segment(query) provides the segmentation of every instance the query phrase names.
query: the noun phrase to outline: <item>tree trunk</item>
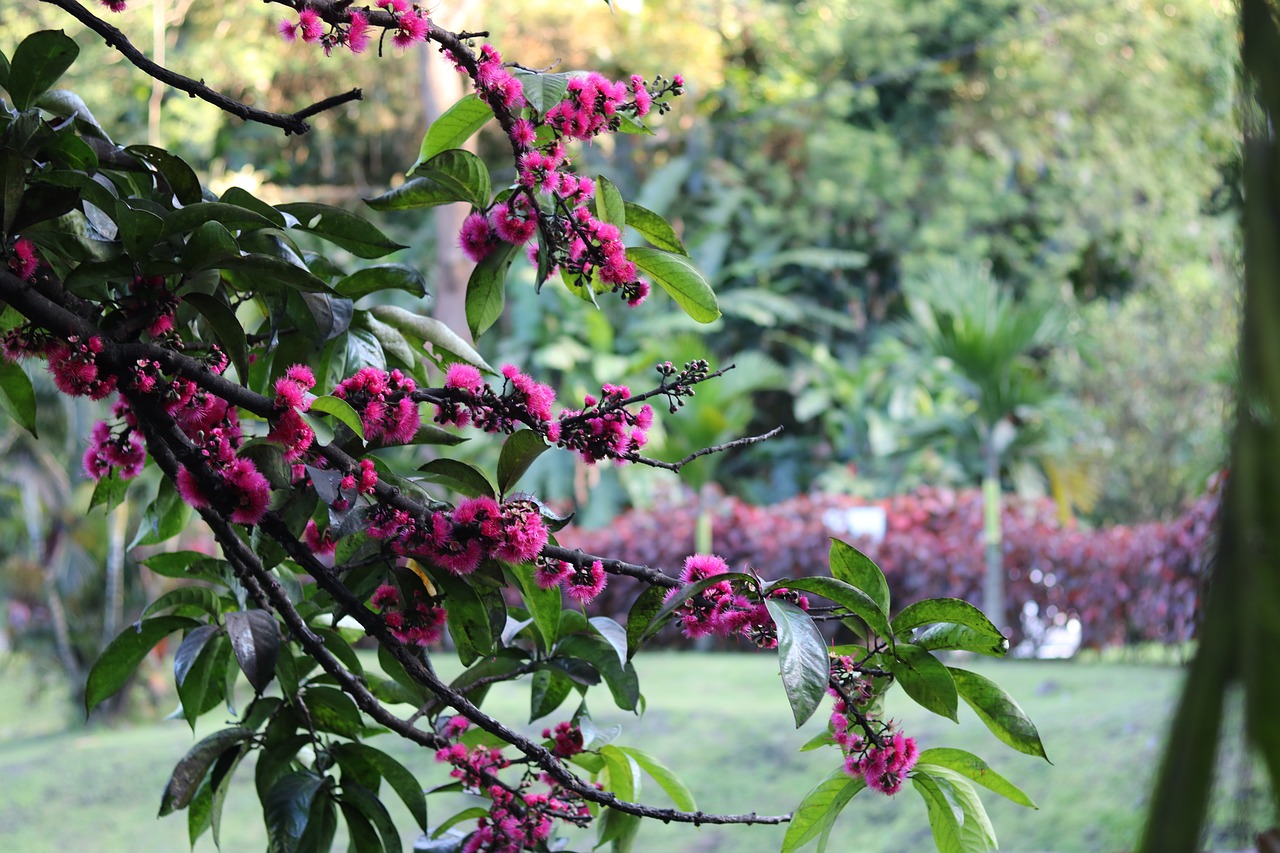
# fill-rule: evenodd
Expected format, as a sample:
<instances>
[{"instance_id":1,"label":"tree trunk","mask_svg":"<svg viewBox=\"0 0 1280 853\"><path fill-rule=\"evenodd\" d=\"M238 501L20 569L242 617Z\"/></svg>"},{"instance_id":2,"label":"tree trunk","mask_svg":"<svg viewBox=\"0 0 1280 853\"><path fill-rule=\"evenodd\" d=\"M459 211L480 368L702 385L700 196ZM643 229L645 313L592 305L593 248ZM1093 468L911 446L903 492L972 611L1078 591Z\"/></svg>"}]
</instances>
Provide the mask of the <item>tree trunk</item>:
<instances>
[{"instance_id":1,"label":"tree trunk","mask_svg":"<svg viewBox=\"0 0 1280 853\"><path fill-rule=\"evenodd\" d=\"M128 514L128 503L126 498L108 516L108 549L106 563L106 581L103 623L103 646L105 647L116 635L123 617L123 574Z\"/></svg>"},{"instance_id":2,"label":"tree trunk","mask_svg":"<svg viewBox=\"0 0 1280 853\"><path fill-rule=\"evenodd\" d=\"M984 470L983 489L984 519L984 538L986 562L986 570L984 588L984 611L1002 632L1008 635L1008 627L1005 596L1005 572L1002 549L1002 495L1000 481L1000 456L994 445L993 430L987 430L983 443Z\"/></svg>"}]
</instances>

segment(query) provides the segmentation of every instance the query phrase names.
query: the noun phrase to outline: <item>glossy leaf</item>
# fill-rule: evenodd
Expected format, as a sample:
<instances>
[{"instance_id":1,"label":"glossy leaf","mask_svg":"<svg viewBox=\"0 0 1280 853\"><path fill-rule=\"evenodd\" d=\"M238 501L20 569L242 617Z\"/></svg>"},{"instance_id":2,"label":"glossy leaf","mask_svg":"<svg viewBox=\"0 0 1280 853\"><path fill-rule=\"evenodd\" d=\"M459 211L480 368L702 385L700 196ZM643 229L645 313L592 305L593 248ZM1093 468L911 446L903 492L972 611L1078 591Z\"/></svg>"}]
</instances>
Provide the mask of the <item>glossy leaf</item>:
<instances>
[{"instance_id":1,"label":"glossy leaf","mask_svg":"<svg viewBox=\"0 0 1280 853\"><path fill-rule=\"evenodd\" d=\"M171 590L153 601L143 612L143 618L171 608L197 608L210 616L216 616L221 610L221 599L212 589L202 586L187 586Z\"/></svg>"},{"instance_id":2,"label":"glossy leaf","mask_svg":"<svg viewBox=\"0 0 1280 853\"><path fill-rule=\"evenodd\" d=\"M647 586L641 594L637 596L628 613L626 625L628 658L633 657L643 643L646 629L654 622L655 618L664 605L664 599L668 591L658 586Z\"/></svg>"},{"instance_id":3,"label":"glossy leaf","mask_svg":"<svg viewBox=\"0 0 1280 853\"><path fill-rule=\"evenodd\" d=\"M517 68L512 73L521 83L524 96L529 105L540 115L544 114L564 98L569 80L572 75L569 71L552 73L531 71Z\"/></svg>"},{"instance_id":4,"label":"glossy leaf","mask_svg":"<svg viewBox=\"0 0 1280 853\"><path fill-rule=\"evenodd\" d=\"M262 694L273 679L280 648L280 633L278 624L271 614L261 609L241 612L229 612L224 617L227 635L240 668L257 694Z\"/></svg>"},{"instance_id":5,"label":"glossy leaf","mask_svg":"<svg viewBox=\"0 0 1280 853\"><path fill-rule=\"evenodd\" d=\"M807 793L794 811L783 840L781 851L787 853L798 850L816 838L832 825L840 812L854 796L866 786L864 779L851 777L838 767Z\"/></svg>"},{"instance_id":6,"label":"glossy leaf","mask_svg":"<svg viewBox=\"0 0 1280 853\"><path fill-rule=\"evenodd\" d=\"M925 802L928 819L938 853L972 853L965 846L961 837L961 822L964 818L963 810L949 800L934 778L926 774L915 774L911 779L913 786Z\"/></svg>"},{"instance_id":7,"label":"glossy leaf","mask_svg":"<svg viewBox=\"0 0 1280 853\"><path fill-rule=\"evenodd\" d=\"M530 710L530 723L546 716L556 710L573 690L573 681L561 672L551 669L541 669L534 673L531 679Z\"/></svg>"},{"instance_id":8,"label":"glossy leaf","mask_svg":"<svg viewBox=\"0 0 1280 853\"><path fill-rule=\"evenodd\" d=\"M154 545L164 542L185 530L192 513L192 508L180 496L171 482L166 479L161 481L157 496L145 509L137 532L130 548L142 545Z\"/></svg>"},{"instance_id":9,"label":"glossy leaf","mask_svg":"<svg viewBox=\"0 0 1280 853\"><path fill-rule=\"evenodd\" d=\"M886 615L871 597L864 592L841 580L818 576L784 580L773 583L770 588L782 587L814 593L843 606L862 620L883 639L893 644L889 622Z\"/></svg>"},{"instance_id":10,"label":"glossy leaf","mask_svg":"<svg viewBox=\"0 0 1280 853\"><path fill-rule=\"evenodd\" d=\"M364 725L360 712L354 701L346 694L337 688L321 685L310 685L305 689L304 700L314 725L318 729L347 737L356 737L360 732Z\"/></svg>"},{"instance_id":11,"label":"glossy leaf","mask_svg":"<svg viewBox=\"0 0 1280 853\"><path fill-rule=\"evenodd\" d=\"M240 727L234 727L220 731L201 740L178 762L163 792L159 813L161 817L188 806L207 773L217 759L226 751L233 748L254 735L252 730Z\"/></svg>"},{"instance_id":12,"label":"glossy leaf","mask_svg":"<svg viewBox=\"0 0 1280 853\"><path fill-rule=\"evenodd\" d=\"M343 800L339 804L348 827L349 845L348 849L349 853L384 853L384 847L374 826L355 805Z\"/></svg>"},{"instance_id":13,"label":"glossy leaf","mask_svg":"<svg viewBox=\"0 0 1280 853\"><path fill-rule=\"evenodd\" d=\"M1025 793L994 770L981 758L964 750L952 748L931 748L920 753L916 767L939 766L960 774L1019 805L1034 809L1039 808Z\"/></svg>"},{"instance_id":14,"label":"glossy leaf","mask_svg":"<svg viewBox=\"0 0 1280 853\"><path fill-rule=\"evenodd\" d=\"M438 458L419 467L423 480L438 484L469 497L484 497L497 498L497 491L482 471L469 463L449 458Z\"/></svg>"},{"instance_id":15,"label":"glossy leaf","mask_svg":"<svg viewBox=\"0 0 1280 853\"><path fill-rule=\"evenodd\" d=\"M185 233L192 231L207 222L214 221L219 222L230 230L271 227L274 223L266 217L256 212L240 206L218 202L201 202L195 204L191 204L168 213L164 218L162 236Z\"/></svg>"},{"instance_id":16,"label":"glossy leaf","mask_svg":"<svg viewBox=\"0 0 1280 853\"><path fill-rule=\"evenodd\" d=\"M615 226L621 229L627 224L625 203L621 194L613 183L603 175L596 178L595 202L597 217L601 221Z\"/></svg>"},{"instance_id":17,"label":"glossy leaf","mask_svg":"<svg viewBox=\"0 0 1280 853\"><path fill-rule=\"evenodd\" d=\"M3 359L0 363L0 408L16 423L29 432L36 437L36 415L37 407L33 387L29 377L18 363Z\"/></svg>"},{"instance_id":18,"label":"glossy leaf","mask_svg":"<svg viewBox=\"0 0 1280 853\"><path fill-rule=\"evenodd\" d=\"M98 479L91 496L88 509L92 509L102 504L107 512L114 510L123 501L126 496L131 482L121 478L118 471L112 471L111 473Z\"/></svg>"},{"instance_id":19,"label":"glossy leaf","mask_svg":"<svg viewBox=\"0 0 1280 853\"><path fill-rule=\"evenodd\" d=\"M670 224L658 214L644 207L629 201L624 201L624 208L627 226L634 229L647 241L658 249L686 256L688 252Z\"/></svg>"},{"instance_id":20,"label":"glossy leaf","mask_svg":"<svg viewBox=\"0 0 1280 853\"><path fill-rule=\"evenodd\" d=\"M631 247L626 250L626 257L635 263L640 271L664 289L691 318L700 323L709 323L717 319L720 315L717 299L707 280L685 256L649 247Z\"/></svg>"},{"instance_id":21,"label":"glossy leaf","mask_svg":"<svg viewBox=\"0 0 1280 853\"><path fill-rule=\"evenodd\" d=\"M787 602L771 598L764 601L777 630L780 675L798 728L813 715L825 694L830 667L825 640L810 616L798 607Z\"/></svg>"},{"instance_id":22,"label":"glossy leaf","mask_svg":"<svg viewBox=\"0 0 1280 853\"><path fill-rule=\"evenodd\" d=\"M990 638L993 643L1004 639L1000 631L978 608L964 600L952 598L934 598L916 602L905 607L893 621L892 627L895 634L900 635L922 625L933 623L952 623L966 626Z\"/></svg>"},{"instance_id":23,"label":"glossy leaf","mask_svg":"<svg viewBox=\"0 0 1280 853\"><path fill-rule=\"evenodd\" d=\"M672 800L676 808L686 811L696 811L697 807L693 794L683 782L672 771L653 756L634 747L618 746L617 750L625 754L635 761L650 777L654 779Z\"/></svg>"},{"instance_id":24,"label":"glossy leaf","mask_svg":"<svg viewBox=\"0 0 1280 853\"><path fill-rule=\"evenodd\" d=\"M211 221L203 224L192 231L182 251L182 262L187 269L194 272L215 269L228 260L239 256L240 249L237 241L228 229L220 223Z\"/></svg>"},{"instance_id":25,"label":"glossy leaf","mask_svg":"<svg viewBox=\"0 0 1280 853\"><path fill-rule=\"evenodd\" d=\"M386 323L433 345L437 352L442 351L455 359L472 364L491 374L496 373L472 346L437 319L413 313L401 308L392 306L377 306L370 311L374 316Z\"/></svg>"},{"instance_id":26,"label":"glossy leaf","mask_svg":"<svg viewBox=\"0 0 1280 853\"><path fill-rule=\"evenodd\" d=\"M313 800L326 778L309 770L290 772L279 778L262 800L264 820L267 828L269 853L294 853L308 824Z\"/></svg>"},{"instance_id":27,"label":"glossy leaf","mask_svg":"<svg viewBox=\"0 0 1280 853\"><path fill-rule=\"evenodd\" d=\"M180 204L184 206L201 203L203 198L199 180L193 169L179 157L163 149L148 145L132 145L125 148L128 153L148 163L158 171Z\"/></svg>"},{"instance_id":28,"label":"glossy leaf","mask_svg":"<svg viewBox=\"0 0 1280 853\"><path fill-rule=\"evenodd\" d=\"M497 467L497 486L500 494L508 494L530 466L549 447L544 439L534 431L527 429L521 429L509 436L503 444Z\"/></svg>"},{"instance_id":29,"label":"glossy leaf","mask_svg":"<svg viewBox=\"0 0 1280 853\"><path fill-rule=\"evenodd\" d=\"M421 786L415 777L404 765L384 752L360 743L349 743L334 746L335 755L348 754L357 756L376 770L402 801L422 831L427 832L427 803Z\"/></svg>"},{"instance_id":30,"label":"glossy leaf","mask_svg":"<svg viewBox=\"0 0 1280 853\"><path fill-rule=\"evenodd\" d=\"M79 49L74 40L60 30L43 30L27 36L14 51L6 87L16 108L21 111L33 105L37 98L52 87L78 56Z\"/></svg>"},{"instance_id":31,"label":"glossy leaf","mask_svg":"<svg viewBox=\"0 0 1280 853\"><path fill-rule=\"evenodd\" d=\"M465 310L469 329L473 338L477 339L501 316L505 300L505 289L507 273L519 249L514 245L502 243L475 266L468 280L465 301Z\"/></svg>"},{"instance_id":32,"label":"glossy leaf","mask_svg":"<svg viewBox=\"0 0 1280 853\"><path fill-rule=\"evenodd\" d=\"M344 399L333 396L323 396L312 399L309 412L327 414L335 418L349 428L362 440L364 439L364 429L360 416L352 406Z\"/></svg>"},{"instance_id":33,"label":"glossy leaf","mask_svg":"<svg viewBox=\"0 0 1280 853\"><path fill-rule=\"evenodd\" d=\"M637 799L640 786L639 768L632 758L613 745L605 745L598 750L605 763L606 774L600 777L606 788L622 800L633 801ZM618 838L633 830L625 819L637 817L606 808L599 821L597 846Z\"/></svg>"},{"instance_id":34,"label":"glossy leaf","mask_svg":"<svg viewBox=\"0 0 1280 853\"><path fill-rule=\"evenodd\" d=\"M491 194L491 181L488 170L483 161L476 155L462 149L455 148L444 151L417 165L409 175L413 180L385 195L393 195L420 181L426 181L434 188L434 192L443 194L442 202L455 201L464 201L481 210L488 207ZM400 206L385 208L375 204L376 200L369 200L369 204L376 209L406 209ZM413 204L413 207L432 206L428 204Z\"/></svg>"},{"instance_id":35,"label":"glossy leaf","mask_svg":"<svg viewBox=\"0 0 1280 853\"><path fill-rule=\"evenodd\" d=\"M454 641L461 661L467 667L483 654L488 654L494 649L488 612L476 591L468 582L444 570L435 575L439 587L446 593L447 622L450 634Z\"/></svg>"},{"instance_id":36,"label":"glossy leaf","mask_svg":"<svg viewBox=\"0 0 1280 853\"><path fill-rule=\"evenodd\" d=\"M895 648L895 659L890 668L908 696L919 705L939 715L958 722L957 710L958 704L957 688L947 667L928 652L912 644L900 643Z\"/></svg>"},{"instance_id":37,"label":"glossy leaf","mask_svg":"<svg viewBox=\"0 0 1280 853\"><path fill-rule=\"evenodd\" d=\"M383 234L381 230L365 219L341 208L310 202L275 205L277 210L297 218L296 228L316 235L362 258L375 259L407 247L391 240Z\"/></svg>"},{"instance_id":38,"label":"glossy leaf","mask_svg":"<svg viewBox=\"0 0 1280 853\"><path fill-rule=\"evenodd\" d=\"M248 375L248 346L244 328L229 305L215 296L197 292L188 292L183 294L183 301L196 309L209 325L217 337L217 341L227 354L241 382L246 382ZM206 224L221 227L214 223Z\"/></svg>"},{"instance_id":39,"label":"glossy leaf","mask_svg":"<svg viewBox=\"0 0 1280 853\"><path fill-rule=\"evenodd\" d=\"M277 228L285 228L288 224L286 217L273 207L254 196L246 190L236 185L227 189L219 198L222 203L238 206L257 214L263 217Z\"/></svg>"},{"instance_id":40,"label":"glossy leaf","mask_svg":"<svg viewBox=\"0 0 1280 853\"><path fill-rule=\"evenodd\" d=\"M162 639L176 631L195 627L200 624L191 618L177 616L164 616L141 620L126 628L111 642L94 663L87 678L85 689L85 708L87 713L103 701L118 692L127 682L141 661Z\"/></svg>"},{"instance_id":41,"label":"glossy leaf","mask_svg":"<svg viewBox=\"0 0 1280 853\"><path fill-rule=\"evenodd\" d=\"M615 649L618 655L620 665L626 666L627 658L627 638L625 629L610 617L602 616L589 618L589 623L599 636Z\"/></svg>"},{"instance_id":42,"label":"glossy leaf","mask_svg":"<svg viewBox=\"0 0 1280 853\"><path fill-rule=\"evenodd\" d=\"M562 609L562 593L558 585L545 589L538 584L531 569L527 566L511 567L508 572L510 578L520 590L522 597L543 641L542 645L544 649L552 649L559 637Z\"/></svg>"},{"instance_id":43,"label":"glossy leaf","mask_svg":"<svg viewBox=\"0 0 1280 853\"><path fill-rule=\"evenodd\" d=\"M829 554L829 564L832 577L842 581L866 593L885 615L890 613L890 593L887 581L883 573L872 560L852 546L838 539L832 538Z\"/></svg>"},{"instance_id":44,"label":"glossy leaf","mask_svg":"<svg viewBox=\"0 0 1280 853\"><path fill-rule=\"evenodd\" d=\"M929 651L957 650L974 652L993 657L1002 657L1007 654L1009 647L1008 640L1001 635L998 640L988 634L966 626L948 623L941 623L927 627L914 638L914 644Z\"/></svg>"},{"instance_id":45,"label":"glossy leaf","mask_svg":"<svg viewBox=\"0 0 1280 853\"><path fill-rule=\"evenodd\" d=\"M563 638L557 647L557 653L586 661L602 676L617 706L623 710L634 711L640 696L638 678L631 662L621 665L616 651L608 642L597 636L576 634Z\"/></svg>"},{"instance_id":46,"label":"glossy leaf","mask_svg":"<svg viewBox=\"0 0 1280 853\"><path fill-rule=\"evenodd\" d=\"M430 124L421 144L418 158L410 169L408 174L412 174L416 168L444 151L461 147L482 127L494 117L491 108L473 92L461 98Z\"/></svg>"},{"instance_id":47,"label":"glossy leaf","mask_svg":"<svg viewBox=\"0 0 1280 853\"><path fill-rule=\"evenodd\" d=\"M948 667L958 693L974 711L996 737L1016 750L1031 755L1047 759L1041 739L1035 726L1011 695L994 682L976 673L953 667Z\"/></svg>"},{"instance_id":48,"label":"glossy leaf","mask_svg":"<svg viewBox=\"0 0 1280 853\"><path fill-rule=\"evenodd\" d=\"M406 265L398 264L384 264L363 268L342 278L334 284L335 291L347 299L356 300L372 293L390 290L400 290L419 298L425 298L427 294L425 279L420 272Z\"/></svg>"},{"instance_id":49,"label":"glossy leaf","mask_svg":"<svg viewBox=\"0 0 1280 853\"><path fill-rule=\"evenodd\" d=\"M199 637L198 629L190 634L175 656L175 678L183 716L194 731L196 719L219 704L225 696L228 669L232 655L230 644L219 629ZM199 641L187 643L195 636Z\"/></svg>"}]
</instances>

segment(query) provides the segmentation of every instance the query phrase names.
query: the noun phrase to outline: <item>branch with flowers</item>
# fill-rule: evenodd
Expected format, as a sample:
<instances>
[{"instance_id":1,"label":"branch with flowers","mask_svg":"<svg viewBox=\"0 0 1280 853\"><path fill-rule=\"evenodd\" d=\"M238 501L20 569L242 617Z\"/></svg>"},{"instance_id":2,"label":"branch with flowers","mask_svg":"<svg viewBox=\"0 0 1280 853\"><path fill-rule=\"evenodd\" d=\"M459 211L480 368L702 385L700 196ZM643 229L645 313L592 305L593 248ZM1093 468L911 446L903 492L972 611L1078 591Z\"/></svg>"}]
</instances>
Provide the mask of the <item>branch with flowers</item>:
<instances>
[{"instance_id":1,"label":"branch with flowers","mask_svg":"<svg viewBox=\"0 0 1280 853\"><path fill-rule=\"evenodd\" d=\"M883 574L847 543L831 543L831 577L767 580L710 554L691 554L681 567L648 567L559 547L554 533L570 521L515 488L541 453L569 451L586 464L647 465L674 471L703 454L741 448L774 434L746 437L667 463L644 455L658 400L670 416L722 372L701 361L657 364L655 385L640 392L618 382L563 407L552 388L510 363L494 370L464 338L419 311L364 299L400 290L402 305L427 296L423 276L398 264L370 264L351 270L297 245L303 233L369 262L402 248L358 214L310 202L270 205L237 188L212 201L186 162L153 148L114 148L81 112L59 112L68 99L46 97L76 56L75 43L58 31L30 34L1 67L10 106L0 115L5 183L0 199L0 404L19 427L36 428L30 367L43 363L61 393L101 401L107 414L92 430L82 459L96 506L114 507L148 466L163 476L133 544L152 547L175 537L197 516L212 532L221 553L163 552L144 558L151 571L184 582L162 595L102 653L86 683L87 710L121 689L143 657L165 637L181 633L174 669L183 717L191 724L227 699L241 674L255 693L234 726L201 739L178 764L162 798L162 814L187 808L193 837L218 825L218 803L244 757L254 752L269 840L279 850L329 850L342 817L354 850L400 849L382 795L395 794L443 851L562 850L555 828L596 827L596 843L630 850L642 819L702 824L788 824L783 850L827 842L838 814L863 787L892 796L911 780L942 850L989 850L996 842L974 784L1030 806L1028 797L969 752L921 748L883 713L883 695L897 684L916 703L954 720L962 697L1005 744L1043 757L1036 727L998 685L938 658L949 649L1003 656L1008 642L985 616L964 601L931 598L892 612ZM472 206L458 242L476 265L467 287L467 323L478 338L500 317L510 269L523 248L539 288L556 280L588 304L609 293L638 308L658 287L700 323L719 317L715 295L667 221L626 199L607 178L574 172L572 146L606 133L638 131L683 90L683 80L537 72L507 62L477 34L443 31L407 0L385 0L373 8L346 2L291 2L279 35L329 52L435 43L475 89L429 128L406 184L366 201L377 210L412 211L460 201ZM777 652L784 692L798 728L832 698L829 727L803 748L834 747L838 766L787 815L709 814L658 758L614 742L593 725L584 700L534 739L485 712L481 702L492 684L528 680L536 720L602 686L621 709L637 711L640 692L632 657L669 623L690 638L719 636ZM422 785L408 769L366 740L383 729L434 752L452 786L483 798L486 807L430 823ZM487 164L459 146L490 121L507 137L517 179L496 191ZM142 60L123 35L73 0L50 0L95 30L149 74L177 86L173 73ZM613 575L643 582L624 624L587 612ZM504 436L492 473L448 454L470 432ZM465 671L447 684L432 666L447 640ZM665 790L675 808L650 807L638 799L644 774ZM301 133L306 127L207 98L236 115ZM367 671L352 642L375 644L382 674ZM818 624L841 625L852 641L831 646ZM644 244L625 245L628 227Z\"/></svg>"}]
</instances>

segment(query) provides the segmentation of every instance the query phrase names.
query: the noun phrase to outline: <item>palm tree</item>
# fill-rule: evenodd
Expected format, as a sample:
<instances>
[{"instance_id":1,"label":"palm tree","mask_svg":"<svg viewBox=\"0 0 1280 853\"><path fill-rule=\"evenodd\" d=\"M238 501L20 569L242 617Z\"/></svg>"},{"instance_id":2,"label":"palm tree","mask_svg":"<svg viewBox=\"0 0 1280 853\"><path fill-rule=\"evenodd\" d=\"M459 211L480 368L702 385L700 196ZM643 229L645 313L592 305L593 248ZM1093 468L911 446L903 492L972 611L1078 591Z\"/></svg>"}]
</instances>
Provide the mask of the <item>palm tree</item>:
<instances>
[{"instance_id":1,"label":"palm tree","mask_svg":"<svg viewBox=\"0 0 1280 853\"><path fill-rule=\"evenodd\" d=\"M1007 623L1004 589L1005 577L1001 546L1002 469L1016 450L1044 459L1044 451L1058 442L1050 412L1061 409L1063 400L1048 381L1036 356L1061 339L1065 328L1060 310L1046 301L1018 300L982 266L951 264L906 283L908 317L893 328L896 336L920 361L913 367L937 370L963 404L959 416L948 419L952 433L963 429L976 438L984 500L984 539L986 558L984 609L1003 629Z\"/></svg>"}]
</instances>

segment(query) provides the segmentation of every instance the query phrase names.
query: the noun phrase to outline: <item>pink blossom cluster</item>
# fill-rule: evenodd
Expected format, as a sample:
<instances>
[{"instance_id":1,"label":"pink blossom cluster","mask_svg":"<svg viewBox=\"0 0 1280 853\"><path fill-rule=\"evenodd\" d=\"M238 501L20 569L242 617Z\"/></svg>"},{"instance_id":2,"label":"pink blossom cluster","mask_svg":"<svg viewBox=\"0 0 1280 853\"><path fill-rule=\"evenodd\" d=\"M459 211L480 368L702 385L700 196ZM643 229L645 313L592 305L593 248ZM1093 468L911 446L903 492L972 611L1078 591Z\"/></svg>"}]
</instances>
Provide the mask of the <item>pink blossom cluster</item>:
<instances>
[{"instance_id":1,"label":"pink blossom cluster","mask_svg":"<svg viewBox=\"0 0 1280 853\"><path fill-rule=\"evenodd\" d=\"M16 240L11 254L7 260L8 268L21 280L30 282L39 265L39 260L33 243L29 240L21 238Z\"/></svg>"},{"instance_id":2,"label":"pink blossom cluster","mask_svg":"<svg viewBox=\"0 0 1280 853\"><path fill-rule=\"evenodd\" d=\"M13 362L30 357L44 357L56 388L71 396L87 396L95 400L103 399L116 389L116 377L101 371L99 361L103 348L102 338L94 336L84 340L73 334L61 340L27 322L5 332L1 346L6 360Z\"/></svg>"},{"instance_id":3,"label":"pink blossom cluster","mask_svg":"<svg viewBox=\"0 0 1280 853\"><path fill-rule=\"evenodd\" d=\"M533 560L547 542L548 534L537 503L526 499L516 499L500 504L490 498L482 496L463 500L451 512L437 511L424 521L410 516L407 512L380 505L371 512L368 533L371 537L387 540L395 552L407 557L422 559L458 575L470 574L488 557L519 564Z\"/></svg>"},{"instance_id":4,"label":"pink blossom cluster","mask_svg":"<svg viewBox=\"0 0 1280 853\"><path fill-rule=\"evenodd\" d=\"M100 0L101 4L113 12L118 13L122 12L127 8L127 4L126 0Z\"/></svg>"},{"instance_id":5,"label":"pink blossom cluster","mask_svg":"<svg viewBox=\"0 0 1280 853\"><path fill-rule=\"evenodd\" d=\"M588 564L576 565L567 561L539 558L534 571L534 579L541 588L548 590L560 585L569 597L581 604L589 603L603 591L607 583L607 575L600 560L595 560Z\"/></svg>"},{"instance_id":6,"label":"pink blossom cluster","mask_svg":"<svg viewBox=\"0 0 1280 853\"><path fill-rule=\"evenodd\" d=\"M452 776L473 792L488 797L492 802L487 814L477 819L477 828L467 838L461 849L467 853L518 853L525 850L545 849L543 844L551 835L554 817L569 817L583 822L590 818L590 811L582 799L567 791L547 773L535 777L527 771L519 786L512 787L499 781L495 774L510 765L498 748L481 746L470 748L459 741L436 751L436 761L453 765ZM555 730L566 739L566 755L581 752L581 734L577 727L561 722ZM443 727L442 734L451 740L459 739L468 729L467 721L454 716ZM530 791L535 780L546 786L546 792ZM577 745L575 750L573 732L577 732Z\"/></svg>"},{"instance_id":7,"label":"pink blossom cluster","mask_svg":"<svg viewBox=\"0 0 1280 853\"><path fill-rule=\"evenodd\" d=\"M278 23L278 31L285 40L291 42L299 39L305 43L318 44L328 57L335 47L345 47L355 54L362 53L368 48L371 38L369 17L365 10L340 5L331 10L326 19L317 9L305 5L299 11L297 22L286 18ZM430 32L430 22L426 12L404 0L377 0L376 5L389 14L392 22L390 26L383 25L384 31L392 33L392 43L399 48L406 48L416 43L425 42Z\"/></svg>"},{"instance_id":8,"label":"pink blossom cluster","mask_svg":"<svg viewBox=\"0 0 1280 853\"><path fill-rule=\"evenodd\" d=\"M828 690L835 699L830 725L833 738L845 754L844 771L853 778L864 778L872 789L888 795L896 794L920 755L915 739L898 732L893 721L883 722L865 713L875 695L872 684L857 668L853 659L847 656L838 656L831 661L830 677L833 685Z\"/></svg>"},{"instance_id":9,"label":"pink blossom cluster","mask_svg":"<svg viewBox=\"0 0 1280 853\"><path fill-rule=\"evenodd\" d=\"M303 533L303 544L317 556L332 556L336 551L337 541L333 538L331 529L327 527L322 531L314 520L308 520Z\"/></svg>"},{"instance_id":10,"label":"pink blossom cluster","mask_svg":"<svg viewBox=\"0 0 1280 853\"><path fill-rule=\"evenodd\" d=\"M568 83L564 99L547 111L542 121L562 136L587 141L603 132L617 129L619 112L629 106L632 113L638 118L648 115L653 100L643 78L633 74L628 82L612 82L597 72L591 72L586 75L572 78Z\"/></svg>"},{"instance_id":11,"label":"pink blossom cluster","mask_svg":"<svg viewBox=\"0 0 1280 853\"><path fill-rule=\"evenodd\" d=\"M559 417L560 430L556 442L560 446L576 452L588 465L605 459L624 460L636 455L646 444L648 439L647 431L653 426L653 412L651 406L644 404L634 411L626 407L626 402L632 395L628 386L604 384L600 398L586 394L583 410L563 410Z\"/></svg>"},{"instance_id":12,"label":"pink blossom cluster","mask_svg":"<svg viewBox=\"0 0 1280 853\"><path fill-rule=\"evenodd\" d=\"M388 444L404 444L412 441L420 424L418 408L411 396L416 387L414 380L397 370L388 372L374 367L364 367L335 387L333 395L347 401L360 415L366 441L380 440Z\"/></svg>"},{"instance_id":13,"label":"pink blossom cluster","mask_svg":"<svg viewBox=\"0 0 1280 853\"><path fill-rule=\"evenodd\" d=\"M745 636L761 648L777 648L776 628L763 598L752 598L736 590L728 580L711 585L690 597L673 611L683 634L691 639L706 636L732 637L739 635ZM716 555L695 554L686 558L679 580L686 586L727 573L728 567L724 560ZM764 597L788 601L806 610L810 607L806 596L783 588L768 590ZM678 588L670 591L664 599L669 602L682 595L682 590Z\"/></svg>"},{"instance_id":14,"label":"pink blossom cluster","mask_svg":"<svg viewBox=\"0 0 1280 853\"><path fill-rule=\"evenodd\" d=\"M379 610L386 625L394 637L401 642L426 647L441 639L447 616L445 608L426 594L425 590L419 587L411 588L410 601L405 602L398 588L389 584L382 584L376 588L370 600L371 604Z\"/></svg>"},{"instance_id":15,"label":"pink blossom cluster","mask_svg":"<svg viewBox=\"0 0 1280 853\"><path fill-rule=\"evenodd\" d=\"M554 730L550 728L543 729L542 737L553 740L552 753L561 758L568 758L584 751L584 738L580 727L568 721L562 721L555 726Z\"/></svg>"},{"instance_id":16,"label":"pink blossom cluster","mask_svg":"<svg viewBox=\"0 0 1280 853\"><path fill-rule=\"evenodd\" d=\"M478 93L490 104L500 104L509 110L519 110L526 105L522 84L506 68L499 52L491 44L485 43L481 48L477 58L477 70L473 80Z\"/></svg>"},{"instance_id":17,"label":"pink blossom cluster","mask_svg":"<svg viewBox=\"0 0 1280 853\"><path fill-rule=\"evenodd\" d=\"M121 479L132 479L141 473L146 457L146 453L142 438L135 429L127 425L117 433L106 421L98 421L93 428L89 445L82 458L82 466L85 473L90 479L96 480L109 475L114 468Z\"/></svg>"},{"instance_id":18,"label":"pink blossom cluster","mask_svg":"<svg viewBox=\"0 0 1280 853\"><path fill-rule=\"evenodd\" d=\"M274 419L267 439L284 447L284 461L294 462L301 458L311 446L315 438L314 431L299 414L310 409L311 399L308 393L315 385L316 379L308 366L295 364L286 369L285 374L278 378L274 384L275 392L274 403L278 412Z\"/></svg>"},{"instance_id":19,"label":"pink blossom cluster","mask_svg":"<svg viewBox=\"0 0 1280 853\"><path fill-rule=\"evenodd\" d=\"M151 337L158 339L173 331L176 311L182 300L168 288L165 277L157 276L135 276L131 285L129 294L120 300L120 308L131 317L143 317L149 321L146 330Z\"/></svg>"}]
</instances>

